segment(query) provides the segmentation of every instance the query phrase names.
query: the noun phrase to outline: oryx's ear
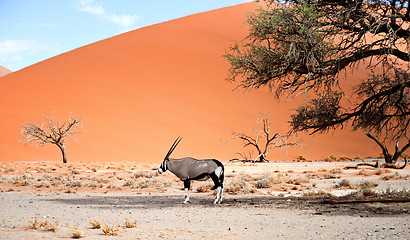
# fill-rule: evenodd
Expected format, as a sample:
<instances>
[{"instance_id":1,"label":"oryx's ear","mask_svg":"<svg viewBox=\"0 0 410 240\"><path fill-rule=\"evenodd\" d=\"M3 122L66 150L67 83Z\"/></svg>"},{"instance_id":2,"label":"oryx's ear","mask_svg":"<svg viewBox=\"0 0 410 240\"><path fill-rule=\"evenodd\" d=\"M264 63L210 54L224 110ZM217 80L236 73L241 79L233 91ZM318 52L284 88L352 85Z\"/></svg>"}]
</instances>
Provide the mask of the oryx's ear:
<instances>
[{"instance_id":1,"label":"oryx's ear","mask_svg":"<svg viewBox=\"0 0 410 240\"><path fill-rule=\"evenodd\" d=\"M165 160L167 160L176 147L182 139L182 137L178 137L174 142L168 152L164 159Z\"/></svg>"}]
</instances>

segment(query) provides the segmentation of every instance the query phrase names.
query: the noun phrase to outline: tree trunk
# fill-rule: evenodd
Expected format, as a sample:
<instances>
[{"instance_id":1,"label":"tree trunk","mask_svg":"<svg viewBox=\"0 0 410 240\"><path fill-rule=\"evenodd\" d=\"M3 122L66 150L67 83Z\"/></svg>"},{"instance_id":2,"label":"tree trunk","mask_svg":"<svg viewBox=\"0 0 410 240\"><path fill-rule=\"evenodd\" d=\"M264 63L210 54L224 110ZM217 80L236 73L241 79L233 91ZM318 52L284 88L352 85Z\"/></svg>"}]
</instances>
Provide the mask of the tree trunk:
<instances>
[{"instance_id":1,"label":"tree trunk","mask_svg":"<svg viewBox=\"0 0 410 240\"><path fill-rule=\"evenodd\" d=\"M67 163L67 155L65 149L65 145L60 143L61 144L57 144L57 145L61 151L62 153L63 163Z\"/></svg>"},{"instance_id":2,"label":"tree trunk","mask_svg":"<svg viewBox=\"0 0 410 240\"><path fill-rule=\"evenodd\" d=\"M383 155L385 159L385 163L390 164L390 163L394 164L392 159L392 155L389 152L386 146L383 144L377 139L372 135L370 133L366 133L366 137L367 135L368 137L376 142L382 150Z\"/></svg>"}]
</instances>

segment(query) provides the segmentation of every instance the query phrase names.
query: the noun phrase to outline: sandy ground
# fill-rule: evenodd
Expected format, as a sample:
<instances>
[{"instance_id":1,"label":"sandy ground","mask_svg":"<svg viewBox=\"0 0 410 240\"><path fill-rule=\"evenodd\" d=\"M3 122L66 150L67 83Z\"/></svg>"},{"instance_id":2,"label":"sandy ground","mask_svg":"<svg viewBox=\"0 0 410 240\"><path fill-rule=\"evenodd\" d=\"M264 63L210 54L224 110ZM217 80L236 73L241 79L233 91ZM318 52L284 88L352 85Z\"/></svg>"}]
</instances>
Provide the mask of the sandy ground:
<instances>
[{"instance_id":1,"label":"sandy ground","mask_svg":"<svg viewBox=\"0 0 410 240\"><path fill-rule=\"evenodd\" d=\"M91 221L97 219L104 225L118 227L118 235L108 237L114 239L410 239L410 203L408 198L398 203L359 203L329 204L329 199L335 199L326 195L312 196L308 192L341 192L358 191L357 187L337 188L333 185L343 179L349 179L352 184L367 180L377 184L373 191L389 189L408 190L410 186L408 181L410 169L399 170L379 171L370 168L357 170L342 170L343 166L354 163L326 162L300 163L236 164L226 163L226 173L225 188L228 189L240 178L256 177L245 182L254 187L257 178L271 174L277 179L280 175L282 181L273 184L268 188L253 188L253 193L227 192L223 203L219 205L212 205L214 195L212 191L199 192L195 189L202 184L197 182L191 192L191 203L186 205L182 204L184 194L180 183L170 173L150 178L142 177L135 181L152 180L171 182L165 187L151 186L139 188L128 187L131 178L142 169L149 173L154 173L153 166L115 163L107 163L97 166L92 163L76 163L69 165L62 165L58 163L38 163L1 164L0 223L0 239L66 239L72 237L74 231L81 231L86 239L108 239L101 229L91 229ZM57 177L61 175L73 178L68 180L83 182L81 187L72 187L69 191L60 184L46 186L35 183L51 181L52 176ZM47 227L32 229L34 217L38 222L59 223L56 231L47 231ZM99 188L87 183L92 177L106 177L105 182ZM33 183L22 186L21 176L36 176ZM136 221L136 228L125 228L126 219ZM332 174L336 172L339 178L324 178L325 173ZM310 179L297 184L296 179L307 179L307 174ZM123 187L113 188L110 184ZM114 173L117 178L110 178Z\"/></svg>"}]
</instances>

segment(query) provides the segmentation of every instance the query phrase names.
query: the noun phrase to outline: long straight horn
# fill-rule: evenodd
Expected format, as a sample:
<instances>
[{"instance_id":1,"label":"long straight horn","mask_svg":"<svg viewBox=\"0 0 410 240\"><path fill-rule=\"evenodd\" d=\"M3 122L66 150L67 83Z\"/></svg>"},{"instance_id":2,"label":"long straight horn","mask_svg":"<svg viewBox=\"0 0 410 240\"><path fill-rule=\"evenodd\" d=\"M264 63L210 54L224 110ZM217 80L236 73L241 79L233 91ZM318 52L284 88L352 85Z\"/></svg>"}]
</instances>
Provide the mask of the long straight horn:
<instances>
[{"instance_id":1,"label":"long straight horn","mask_svg":"<svg viewBox=\"0 0 410 240\"><path fill-rule=\"evenodd\" d=\"M178 137L174 142L168 152L165 158L163 159L168 159L171 154L179 143L181 141L182 137Z\"/></svg>"}]
</instances>

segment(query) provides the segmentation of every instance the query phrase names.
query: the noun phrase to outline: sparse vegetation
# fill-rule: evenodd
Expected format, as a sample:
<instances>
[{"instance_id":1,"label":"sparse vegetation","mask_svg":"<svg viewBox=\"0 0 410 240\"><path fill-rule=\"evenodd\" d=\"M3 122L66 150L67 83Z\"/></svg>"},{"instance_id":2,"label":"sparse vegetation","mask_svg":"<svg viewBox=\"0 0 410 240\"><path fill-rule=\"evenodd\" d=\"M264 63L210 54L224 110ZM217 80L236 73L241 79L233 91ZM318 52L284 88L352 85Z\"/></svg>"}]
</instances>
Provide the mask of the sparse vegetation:
<instances>
[{"instance_id":1,"label":"sparse vegetation","mask_svg":"<svg viewBox=\"0 0 410 240\"><path fill-rule=\"evenodd\" d=\"M85 233L80 230L77 228L73 228L72 233L72 238L77 239L79 239L85 237Z\"/></svg>"},{"instance_id":2,"label":"sparse vegetation","mask_svg":"<svg viewBox=\"0 0 410 240\"><path fill-rule=\"evenodd\" d=\"M225 190L227 193L236 194L242 193L245 194L254 193L257 191L256 188L251 185L242 178L238 177L235 177L235 178L225 184Z\"/></svg>"},{"instance_id":3,"label":"sparse vegetation","mask_svg":"<svg viewBox=\"0 0 410 240\"><path fill-rule=\"evenodd\" d=\"M139 170L141 171L136 171L134 174L134 178L138 178L142 177L149 178L153 178L157 176L158 176L158 172L157 171L153 172L155 171L151 171Z\"/></svg>"},{"instance_id":4,"label":"sparse vegetation","mask_svg":"<svg viewBox=\"0 0 410 240\"><path fill-rule=\"evenodd\" d=\"M307 161L307 160L303 155L299 155L297 158L298 161Z\"/></svg>"},{"instance_id":5,"label":"sparse vegetation","mask_svg":"<svg viewBox=\"0 0 410 240\"><path fill-rule=\"evenodd\" d=\"M114 223L113 223L109 226L110 225L105 225L101 228L103 233L106 235L111 236L117 236L119 233L119 227Z\"/></svg>"},{"instance_id":6,"label":"sparse vegetation","mask_svg":"<svg viewBox=\"0 0 410 240\"><path fill-rule=\"evenodd\" d=\"M341 181L334 185L336 186L333 187L338 188L342 188L346 187L351 188L351 184L349 180L347 179L342 179Z\"/></svg>"},{"instance_id":7,"label":"sparse vegetation","mask_svg":"<svg viewBox=\"0 0 410 240\"><path fill-rule=\"evenodd\" d=\"M137 220L135 220L133 221L127 218L125 221L125 227L128 228L135 228L137 223Z\"/></svg>"},{"instance_id":8,"label":"sparse vegetation","mask_svg":"<svg viewBox=\"0 0 410 240\"><path fill-rule=\"evenodd\" d=\"M330 173L326 173L324 177L326 179L336 179L340 178L340 176L336 174Z\"/></svg>"},{"instance_id":9,"label":"sparse vegetation","mask_svg":"<svg viewBox=\"0 0 410 240\"><path fill-rule=\"evenodd\" d=\"M94 219L90 221L91 229L101 229L101 227L102 225L100 220L98 219Z\"/></svg>"},{"instance_id":10,"label":"sparse vegetation","mask_svg":"<svg viewBox=\"0 0 410 240\"><path fill-rule=\"evenodd\" d=\"M326 162L330 162L335 161L338 159L333 155L331 155L323 160Z\"/></svg>"},{"instance_id":11,"label":"sparse vegetation","mask_svg":"<svg viewBox=\"0 0 410 240\"><path fill-rule=\"evenodd\" d=\"M213 183L209 181L206 182L200 185L196 188L197 192L209 192L213 186Z\"/></svg>"},{"instance_id":12,"label":"sparse vegetation","mask_svg":"<svg viewBox=\"0 0 410 240\"><path fill-rule=\"evenodd\" d=\"M28 229L40 230L47 231L51 231L56 232L59 228L59 223L56 221L51 222L46 219L42 221L39 221L36 217L32 217L29 222Z\"/></svg>"}]
</instances>

